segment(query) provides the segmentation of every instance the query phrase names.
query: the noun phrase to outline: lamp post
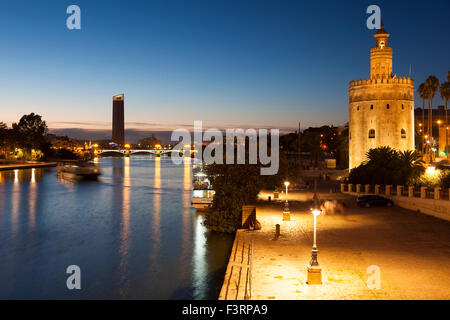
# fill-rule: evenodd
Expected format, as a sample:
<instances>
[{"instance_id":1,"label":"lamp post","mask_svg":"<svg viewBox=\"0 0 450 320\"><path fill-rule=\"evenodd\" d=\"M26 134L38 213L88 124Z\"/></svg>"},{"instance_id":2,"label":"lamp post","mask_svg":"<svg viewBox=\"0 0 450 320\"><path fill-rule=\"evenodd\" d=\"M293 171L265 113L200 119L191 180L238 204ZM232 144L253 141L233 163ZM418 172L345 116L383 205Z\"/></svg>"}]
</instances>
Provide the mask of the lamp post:
<instances>
[{"instance_id":1,"label":"lamp post","mask_svg":"<svg viewBox=\"0 0 450 320\"><path fill-rule=\"evenodd\" d=\"M438 127L438 146L437 148L438 152L438 156L439 158L441 154L440 153L440 146L441 142L440 135L440 130L442 121L440 120L437 121Z\"/></svg>"},{"instance_id":2,"label":"lamp post","mask_svg":"<svg viewBox=\"0 0 450 320\"><path fill-rule=\"evenodd\" d=\"M317 227L316 223L317 217L321 213L320 206L320 202L319 198L317 194L317 181L315 181L314 186L314 195L313 199L314 203L314 207L311 210L314 217L313 245L312 252L311 260L308 267L307 272L307 281L308 285L318 284L322 284L322 280L321 269L317 258L318 254L316 239Z\"/></svg>"},{"instance_id":3,"label":"lamp post","mask_svg":"<svg viewBox=\"0 0 450 320\"><path fill-rule=\"evenodd\" d=\"M288 187L290 184L287 180L284 184L286 188L286 195L285 206L283 212L283 221L290 221L290 212L288 204Z\"/></svg>"},{"instance_id":4,"label":"lamp post","mask_svg":"<svg viewBox=\"0 0 450 320\"><path fill-rule=\"evenodd\" d=\"M448 126L446 123L447 127L445 129L445 153L447 157L448 160Z\"/></svg>"}]
</instances>

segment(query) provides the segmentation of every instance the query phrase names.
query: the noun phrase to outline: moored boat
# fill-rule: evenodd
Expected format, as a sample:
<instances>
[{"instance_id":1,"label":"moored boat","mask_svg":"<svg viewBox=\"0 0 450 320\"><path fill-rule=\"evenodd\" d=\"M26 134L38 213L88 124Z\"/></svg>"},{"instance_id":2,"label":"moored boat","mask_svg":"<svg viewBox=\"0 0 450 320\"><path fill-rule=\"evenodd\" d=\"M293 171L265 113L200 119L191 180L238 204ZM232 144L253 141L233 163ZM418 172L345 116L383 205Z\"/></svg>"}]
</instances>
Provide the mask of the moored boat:
<instances>
[{"instance_id":1,"label":"moored boat","mask_svg":"<svg viewBox=\"0 0 450 320\"><path fill-rule=\"evenodd\" d=\"M204 173L202 165L196 165L193 170L193 191L191 204L198 210L202 210L208 208L212 204L215 191L214 191L210 182L206 174Z\"/></svg>"}]
</instances>

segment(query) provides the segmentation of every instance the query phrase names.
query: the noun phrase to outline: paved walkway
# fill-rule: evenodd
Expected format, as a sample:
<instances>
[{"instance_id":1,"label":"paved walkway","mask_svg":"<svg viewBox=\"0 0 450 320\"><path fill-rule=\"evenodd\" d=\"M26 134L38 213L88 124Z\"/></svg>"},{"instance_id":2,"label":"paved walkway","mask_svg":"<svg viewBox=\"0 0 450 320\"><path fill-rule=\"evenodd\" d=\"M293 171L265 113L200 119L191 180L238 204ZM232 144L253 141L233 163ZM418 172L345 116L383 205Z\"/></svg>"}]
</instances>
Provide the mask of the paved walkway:
<instances>
[{"instance_id":1,"label":"paved walkway","mask_svg":"<svg viewBox=\"0 0 450 320\"><path fill-rule=\"evenodd\" d=\"M323 285L306 285L306 270L311 254L313 218L310 212L311 202L290 201L291 222L282 222L283 202L273 202L261 201L257 208L257 219L262 223L262 231L239 231L236 236L240 241L249 243L253 240L254 249L253 258L252 299L450 299L450 222L441 220L397 207L389 208L359 208L354 205L354 198L341 194L322 194L320 199L331 198L338 198L346 201L346 215L319 215L318 220L318 236L319 262L322 266ZM367 287L366 282L369 276L366 269L372 265L379 266L381 273L381 289L371 289ZM307 200L310 194L291 193L289 198ZM274 240L276 223L281 225L281 238Z\"/></svg>"},{"instance_id":2,"label":"paved walkway","mask_svg":"<svg viewBox=\"0 0 450 320\"><path fill-rule=\"evenodd\" d=\"M2 164L0 161L0 171L7 171L19 169L43 168L46 167L54 167L58 164L55 162L43 162L27 163L7 164Z\"/></svg>"}]
</instances>

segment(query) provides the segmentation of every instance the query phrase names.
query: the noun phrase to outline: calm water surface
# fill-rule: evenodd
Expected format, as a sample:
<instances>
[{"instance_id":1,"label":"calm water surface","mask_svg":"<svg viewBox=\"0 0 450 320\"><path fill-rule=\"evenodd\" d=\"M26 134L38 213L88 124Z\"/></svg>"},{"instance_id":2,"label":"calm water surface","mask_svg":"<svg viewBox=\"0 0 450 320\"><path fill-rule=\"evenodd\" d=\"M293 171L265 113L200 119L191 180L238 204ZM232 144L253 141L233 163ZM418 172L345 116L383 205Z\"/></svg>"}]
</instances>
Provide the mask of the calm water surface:
<instances>
[{"instance_id":1,"label":"calm water surface","mask_svg":"<svg viewBox=\"0 0 450 320\"><path fill-rule=\"evenodd\" d=\"M169 158L154 159L148 156L133 156L129 158L105 158L97 160L104 173L98 182L75 182L56 178L56 168L0 172L0 298L63 299L217 299L234 236L207 232L202 225L203 218L191 206L191 165L189 159L183 164L175 166ZM81 269L81 290L68 290L66 286L66 268L70 265L78 265Z\"/></svg>"}]
</instances>

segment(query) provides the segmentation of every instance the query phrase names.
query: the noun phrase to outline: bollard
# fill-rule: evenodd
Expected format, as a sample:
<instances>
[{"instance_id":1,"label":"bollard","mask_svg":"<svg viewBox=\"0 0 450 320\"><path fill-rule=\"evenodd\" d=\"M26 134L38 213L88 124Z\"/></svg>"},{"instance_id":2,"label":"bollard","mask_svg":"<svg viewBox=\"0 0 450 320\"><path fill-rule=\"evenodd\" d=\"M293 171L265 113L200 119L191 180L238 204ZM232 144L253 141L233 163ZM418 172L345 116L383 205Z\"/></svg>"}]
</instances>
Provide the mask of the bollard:
<instances>
[{"instance_id":1,"label":"bollard","mask_svg":"<svg viewBox=\"0 0 450 320\"><path fill-rule=\"evenodd\" d=\"M399 197L403 196L403 186L397 185L397 196Z\"/></svg>"},{"instance_id":2,"label":"bollard","mask_svg":"<svg viewBox=\"0 0 450 320\"><path fill-rule=\"evenodd\" d=\"M368 194L370 193L370 186L371 185L367 184L365 186L365 193Z\"/></svg>"},{"instance_id":3,"label":"bollard","mask_svg":"<svg viewBox=\"0 0 450 320\"><path fill-rule=\"evenodd\" d=\"M379 185L375 185L375 194L378 195L379 193L380 186Z\"/></svg>"},{"instance_id":4,"label":"bollard","mask_svg":"<svg viewBox=\"0 0 450 320\"><path fill-rule=\"evenodd\" d=\"M436 200L440 200L440 194L441 188L439 187L435 187L434 190L434 199Z\"/></svg>"},{"instance_id":5,"label":"bollard","mask_svg":"<svg viewBox=\"0 0 450 320\"><path fill-rule=\"evenodd\" d=\"M280 224L276 224L275 237L274 239L277 240L279 238L280 234Z\"/></svg>"},{"instance_id":6,"label":"bollard","mask_svg":"<svg viewBox=\"0 0 450 320\"><path fill-rule=\"evenodd\" d=\"M358 195L361 193L361 184L357 184L356 187L356 191Z\"/></svg>"},{"instance_id":7,"label":"bollard","mask_svg":"<svg viewBox=\"0 0 450 320\"><path fill-rule=\"evenodd\" d=\"M344 193L345 191L345 184L341 183L341 193Z\"/></svg>"},{"instance_id":8,"label":"bollard","mask_svg":"<svg viewBox=\"0 0 450 320\"><path fill-rule=\"evenodd\" d=\"M352 184L348 184L348 193L351 193L352 191Z\"/></svg>"},{"instance_id":9,"label":"bollard","mask_svg":"<svg viewBox=\"0 0 450 320\"><path fill-rule=\"evenodd\" d=\"M414 186L409 186L408 189L408 197L413 198L414 196Z\"/></svg>"},{"instance_id":10,"label":"bollard","mask_svg":"<svg viewBox=\"0 0 450 320\"><path fill-rule=\"evenodd\" d=\"M390 196L391 194L391 185L386 185L385 188L385 194L386 196Z\"/></svg>"},{"instance_id":11,"label":"bollard","mask_svg":"<svg viewBox=\"0 0 450 320\"><path fill-rule=\"evenodd\" d=\"M420 189L421 197L423 199L427 198L426 197L426 193L427 187L422 186Z\"/></svg>"}]
</instances>

